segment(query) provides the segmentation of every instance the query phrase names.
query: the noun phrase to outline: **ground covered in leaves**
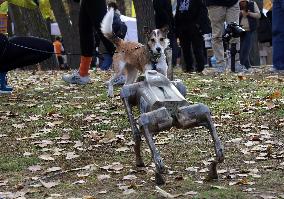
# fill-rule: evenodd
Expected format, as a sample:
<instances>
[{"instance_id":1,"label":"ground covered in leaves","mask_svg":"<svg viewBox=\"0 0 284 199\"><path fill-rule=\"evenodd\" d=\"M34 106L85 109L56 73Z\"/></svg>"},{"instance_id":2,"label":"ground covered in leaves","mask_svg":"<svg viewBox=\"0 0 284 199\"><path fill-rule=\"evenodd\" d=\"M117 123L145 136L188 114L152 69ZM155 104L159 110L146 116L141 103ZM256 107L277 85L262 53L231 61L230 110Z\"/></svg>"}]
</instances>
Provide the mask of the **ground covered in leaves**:
<instances>
[{"instance_id":1,"label":"ground covered in leaves","mask_svg":"<svg viewBox=\"0 0 284 199\"><path fill-rule=\"evenodd\" d=\"M213 143L207 130L203 128L184 130L173 129L158 135L155 140L167 168L166 185L157 187L154 182L154 165L147 145L143 141L143 155L146 165L145 169L135 167L132 137L127 118L119 97L119 88L116 88L116 96L113 100L107 97L104 83L111 74L100 72L91 72L93 83L85 86L68 85L61 80L62 72L43 72L21 71L9 72L10 83L15 89L12 95L0 95L0 198L82 198L86 199L99 198L162 198L166 196L172 198L284 198L284 77L264 73L260 70L246 76L231 74L212 76L203 76L195 74L185 74L176 70L176 77L183 80L188 90L187 100L192 103L200 102L208 105L212 111L217 129L225 149L225 162L218 167L219 181L206 182L205 178L209 162L214 158Z\"/></svg>"}]
</instances>

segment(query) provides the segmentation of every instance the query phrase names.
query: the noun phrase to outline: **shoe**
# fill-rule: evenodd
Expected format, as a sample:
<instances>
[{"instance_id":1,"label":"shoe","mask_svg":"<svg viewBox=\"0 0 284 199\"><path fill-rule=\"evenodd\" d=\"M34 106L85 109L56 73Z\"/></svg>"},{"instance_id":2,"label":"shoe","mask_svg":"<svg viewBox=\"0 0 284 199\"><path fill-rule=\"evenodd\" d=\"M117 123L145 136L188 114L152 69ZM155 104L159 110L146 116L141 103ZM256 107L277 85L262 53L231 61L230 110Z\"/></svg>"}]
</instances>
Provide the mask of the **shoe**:
<instances>
[{"instance_id":1,"label":"shoe","mask_svg":"<svg viewBox=\"0 0 284 199\"><path fill-rule=\"evenodd\" d=\"M235 72L238 73L248 73L249 70L243 65L238 62L237 62L235 66Z\"/></svg>"},{"instance_id":2,"label":"shoe","mask_svg":"<svg viewBox=\"0 0 284 199\"><path fill-rule=\"evenodd\" d=\"M91 80L89 76L87 76L83 77L79 75L78 71L74 71L71 75L63 75L62 78L65 82L72 84L76 84L83 85L90 83Z\"/></svg>"},{"instance_id":3,"label":"shoe","mask_svg":"<svg viewBox=\"0 0 284 199\"><path fill-rule=\"evenodd\" d=\"M13 88L9 86L7 86L7 80L6 76L7 72L0 72L0 94L5 94L3 93L8 94L10 94L13 90Z\"/></svg>"},{"instance_id":4,"label":"shoe","mask_svg":"<svg viewBox=\"0 0 284 199\"><path fill-rule=\"evenodd\" d=\"M269 69L269 72L272 73L284 74L284 70L279 70L273 67Z\"/></svg>"},{"instance_id":5,"label":"shoe","mask_svg":"<svg viewBox=\"0 0 284 199\"><path fill-rule=\"evenodd\" d=\"M214 66L216 67L213 67L214 72L217 73L224 73L226 70L226 66L225 65L221 63L218 63Z\"/></svg>"}]
</instances>

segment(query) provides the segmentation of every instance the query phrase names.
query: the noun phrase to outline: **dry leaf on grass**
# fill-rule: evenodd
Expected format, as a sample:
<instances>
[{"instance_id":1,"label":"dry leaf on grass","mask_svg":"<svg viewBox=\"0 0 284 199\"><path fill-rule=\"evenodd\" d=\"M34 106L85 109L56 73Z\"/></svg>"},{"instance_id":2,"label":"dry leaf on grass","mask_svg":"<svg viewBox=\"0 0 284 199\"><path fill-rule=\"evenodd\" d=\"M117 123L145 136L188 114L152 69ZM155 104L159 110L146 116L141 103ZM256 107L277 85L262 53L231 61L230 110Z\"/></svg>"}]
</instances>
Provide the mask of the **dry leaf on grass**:
<instances>
[{"instance_id":1,"label":"dry leaf on grass","mask_svg":"<svg viewBox=\"0 0 284 199\"><path fill-rule=\"evenodd\" d=\"M49 182L45 182L41 180L40 181L44 187L49 189L54 187L58 185L59 185L59 181L57 181L51 182L53 181Z\"/></svg>"}]
</instances>

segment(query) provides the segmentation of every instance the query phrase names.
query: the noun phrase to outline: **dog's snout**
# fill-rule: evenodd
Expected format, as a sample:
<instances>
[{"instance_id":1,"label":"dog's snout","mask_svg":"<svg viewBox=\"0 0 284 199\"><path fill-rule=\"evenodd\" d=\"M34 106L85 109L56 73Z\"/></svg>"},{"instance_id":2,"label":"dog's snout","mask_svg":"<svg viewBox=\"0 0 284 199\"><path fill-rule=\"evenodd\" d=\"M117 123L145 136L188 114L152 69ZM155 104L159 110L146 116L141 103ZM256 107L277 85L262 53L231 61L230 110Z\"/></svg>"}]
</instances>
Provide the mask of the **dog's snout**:
<instances>
[{"instance_id":1,"label":"dog's snout","mask_svg":"<svg viewBox=\"0 0 284 199\"><path fill-rule=\"evenodd\" d=\"M160 49L162 48L158 47L156 48L157 52L160 52L162 50Z\"/></svg>"}]
</instances>

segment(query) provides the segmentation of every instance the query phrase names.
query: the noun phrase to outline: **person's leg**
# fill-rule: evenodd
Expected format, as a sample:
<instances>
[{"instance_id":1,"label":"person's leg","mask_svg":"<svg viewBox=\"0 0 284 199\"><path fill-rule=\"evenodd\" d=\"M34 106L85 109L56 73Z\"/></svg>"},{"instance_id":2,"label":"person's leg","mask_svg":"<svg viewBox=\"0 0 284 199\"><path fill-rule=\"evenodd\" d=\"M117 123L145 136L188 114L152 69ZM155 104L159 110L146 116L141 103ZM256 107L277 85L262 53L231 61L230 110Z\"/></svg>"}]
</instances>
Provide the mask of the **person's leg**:
<instances>
[{"instance_id":1,"label":"person's leg","mask_svg":"<svg viewBox=\"0 0 284 199\"><path fill-rule=\"evenodd\" d=\"M240 61L241 65L244 65L247 69L251 67L250 64L249 59L249 55L251 48L251 46L252 32L248 31L240 38L241 43L240 44Z\"/></svg>"},{"instance_id":2,"label":"person's leg","mask_svg":"<svg viewBox=\"0 0 284 199\"><path fill-rule=\"evenodd\" d=\"M11 88L13 87L7 86L7 72L0 72L0 94L6 93L10 93L14 90Z\"/></svg>"},{"instance_id":3,"label":"person's leg","mask_svg":"<svg viewBox=\"0 0 284 199\"><path fill-rule=\"evenodd\" d=\"M196 71L198 72L202 72L204 68L205 63L204 54L204 43L203 38L201 34L197 28L193 28L192 31L193 34L191 35L193 47L193 51L195 56L196 62Z\"/></svg>"},{"instance_id":4,"label":"person's leg","mask_svg":"<svg viewBox=\"0 0 284 199\"><path fill-rule=\"evenodd\" d=\"M224 55L224 51L223 44L222 35L224 28L224 24L226 16L226 8L221 6L209 6L208 9L209 17L211 21L212 29L212 48L217 61L217 65L223 66L224 68L225 64Z\"/></svg>"},{"instance_id":5,"label":"person's leg","mask_svg":"<svg viewBox=\"0 0 284 199\"><path fill-rule=\"evenodd\" d=\"M168 35L168 37L170 41L170 46L172 50L172 64L174 67L177 63L177 39L175 35L171 30Z\"/></svg>"},{"instance_id":6,"label":"person's leg","mask_svg":"<svg viewBox=\"0 0 284 199\"><path fill-rule=\"evenodd\" d=\"M101 70L105 70L105 71L110 69L110 68L112 64L112 55L108 54L109 53L104 53L103 56L103 61L100 67Z\"/></svg>"},{"instance_id":7,"label":"person's leg","mask_svg":"<svg viewBox=\"0 0 284 199\"><path fill-rule=\"evenodd\" d=\"M89 16L91 21L90 21L97 34L105 47L107 51L110 55L113 55L115 51L115 48L111 41L110 41L105 37L101 31L101 23L104 17L107 12L107 9L106 0L102 0L90 1L88 0L88 5L86 8L86 12L87 12Z\"/></svg>"},{"instance_id":8,"label":"person's leg","mask_svg":"<svg viewBox=\"0 0 284 199\"><path fill-rule=\"evenodd\" d=\"M83 0L81 3L80 7L79 18L79 31L80 41L81 53L79 71L74 71L73 74L69 75L63 75L62 78L65 82L73 84L86 84L90 82L91 80L89 76L89 71L92 61L93 52L94 46L94 34L92 25L91 20L87 12L87 9L89 5L88 3L93 1Z\"/></svg>"},{"instance_id":9,"label":"person's leg","mask_svg":"<svg viewBox=\"0 0 284 199\"><path fill-rule=\"evenodd\" d=\"M273 50L273 68L277 70L284 70L284 54L283 56L284 48L284 28L283 24L284 14L284 1L274 1L273 4L273 9L272 13L273 17L272 16L273 24Z\"/></svg>"},{"instance_id":10,"label":"person's leg","mask_svg":"<svg viewBox=\"0 0 284 199\"><path fill-rule=\"evenodd\" d=\"M226 10L226 23L229 24L233 22L237 22L235 23L239 24L239 21L240 9L238 1L236 4ZM230 43L236 43L237 45L237 50L240 50L240 38L232 38ZM239 63L239 54L237 53L235 57L236 61L236 63Z\"/></svg>"},{"instance_id":11,"label":"person's leg","mask_svg":"<svg viewBox=\"0 0 284 199\"><path fill-rule=\"evenodd\" d=\"M191 48L191 39L189 35L188 31L183 31L180 36L180 43L183 54L184 61L186 66L184 67L184 71L186 72L190 72L194 71L193 64L193 60Z\"/></svg>"},{"instance_id":12,"label":"person's leg","mask_svg":"<svg viewBox=\"0 0 284 199\"><path fill-rule=\"evenodd\" d=\"M94 35L93 28L91 23L91 19L87 12L88 6L89 6L88 1L84 0L86 1L82 1L80 8L79 17L79 34L80 38L81 54L80 64L79 71L79 75L82 77L87 77L89 73L88 74L92 60L94 45Z\"/></svg>"}]
</instances>

